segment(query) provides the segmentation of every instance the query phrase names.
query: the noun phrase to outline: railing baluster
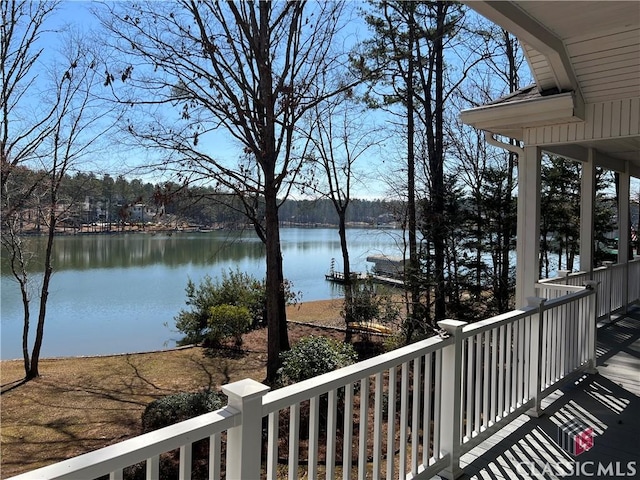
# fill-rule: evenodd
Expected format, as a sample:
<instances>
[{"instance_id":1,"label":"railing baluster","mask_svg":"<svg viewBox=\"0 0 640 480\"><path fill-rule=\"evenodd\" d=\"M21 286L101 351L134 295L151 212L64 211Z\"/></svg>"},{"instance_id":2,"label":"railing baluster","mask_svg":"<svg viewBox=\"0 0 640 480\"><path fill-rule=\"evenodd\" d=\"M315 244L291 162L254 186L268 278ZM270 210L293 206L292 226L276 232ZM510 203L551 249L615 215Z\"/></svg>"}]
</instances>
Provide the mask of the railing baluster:
<instances>
[{"instance_id":1,"label":"railing baluster","mask_svg":"<svg viewBox=\"0 0 640 480\"><path fill-rule=\"evenodd\" d=\"M279 452L279 418L280 410L268 414L268 434L267 457L267 478L275 480L277 476L277 471Z\"/></svg>"},{"instance_id":2,"label":"railing baluster","mask_svg":"<svg viewBox=\"0 0 640 480\"><path fill-rule=\"evenodd\" d=\"M179 476L179 480L191 480L192 460L192 444L190 443L180 447L180 453Z\"/></svg>"},{"instance_id":3,"label":"railing baluster","mask_svg":"<svg viewBox=\"0 0 640 480\"><path fill-rule=\"evenodd\" d=\"M504 418L505 406L505 374L506 350L505 327L503 324L499 329L499 371L498 394L498 414L500 418Z\"/></svg>"},{"instance_id":4,"label":"railing baluster","mask_svg":"<svg viewBox=\"0 0 640 480\"><path fill-rule=\"evenodd\" d=\"M461 419L461 423L460 427L461 429L459 433L461 438L464 438L466 434L466 423L464 420L466 415L467 397L467 382L466 375L463 374L461 378L460 409L459 415ZM464 372L468 367L467 352L466 343L466 339L462 341L461 358L460 360ZM438 423L437 419L438 417L434 416L434 420Z\"/></svg>"},{"instance_id":5,"label":"railing baluster","mask_svg":"<svg viewBox=\"0 0 640 480\"><path fill-rule=\"evenodd\" d=\"M582 322L581 309L578 309L578 311L574 317L566 319L567 335L566 341L567 347L567 371L570 372L580 366L581 362L579 351L580 345L579 335L580 327Z\"/></svg>"},{"instance_id":6,"label":"railing baluster","mask_svg":"<svg viewBox=\"0 0 640 480\"><path fill-rule=\"evenodd\" d=\"M555 309L555 334L554 343L555 361L554 365L555 367L553 381L558 381L561 377L560 369L561 367L561 338L562 332L561 328L563 315L566 314L565 306L561 306L559 309Z\"/></svg>"},{"instance_id":7,"label":"railing baluster","mask_svg":"<svg viewBox=\"0 0 640 480\"><path fill-rule=\"evenodd\" d=\"M531 322L531 318L527 318L525 322L523 319L524 335L524 360L523 364L524 370L523 387L524 391L523 396L523 402L527 401L531 398L529 389L530 385L531 359L531 329L532 325Z\"/></svg>"},{"instance_id":8,"label":"railing baluster","mask_svg":"<svg viewBox=\"0 0 640 480\"><path fill-rule=\"evenodd\" d=\"M370 379L368 376L361 380L360 399L359 424L359 444L358 467L358 478L364 479L366 476L366 466L368 455L368 441L367 439L369 419L369 401Z\"/></svg>"},{"instance_id":9,"label":"railing baluster","mask_svg":"<svg viewBox=\"0 0 640 480\"><path fill-rule=\"evenodd\" d=\"M484 354L483 377L483 396L482 419L481 431L488 427L489 417L489 406L490 364L490 353L491 347L490 338L491 330L486 330L483 335L483 350Z\"/></svg>"},{"instance_id":10,"label":"railing baluster","mask_svg":"<svg viewBox=\"0 0 640 480\"><path fill-rule=\"evenodd\" d=\"M335 476L336 441L337 421L337 391L333 389L329 391L328 398L327 430L326 449L326 480L333 480Z\"/></svg>"},{"instance_id":11,"label":"railing baluster","mask_svg":"<svg viewBox=\"0 0 640 480\"><path fill-rule=\"evenodd\" d=\"M523 403L524 393L523 389L524 387L524 335L524 330L525 326L524 319L522 319L516 322L518 331L518 352L517 359L518 357L517 392L516 401L514 405L516 408Z\"/></svg>"},{"instance_id":12,"label":"railing baluster","mask_svg":"<svg viewBox=\"0 0 640 480\"><path fill-rule=\"evenodd\" d=\"M317 479L318 453L319 421L319 396L315 396L310 399L309 435L308 444L308 476L309 480L313 480Z\"/></svg>"},{"instance_id":13,"label":"railing baluster","mask_svg":"<svg viewBox=\"0 0 640 480\"><path fill-rule=\"evenodd\" d=\"M415 476L418 470L419 456L418 450L419 448L419 435L420 425L419 421L420 417L420 397L421 369L422 357L416 357L413 362L412 414L411 433L411 442L412 446L411 453L411 473Z\"/></svg>"},{"instance_id":14,"label":"railing baluster","mask_svg":"<svg viewBox=\"0 0 640 480\"><path fill-rule=\"evenodd\" d=\"M551 330L552 310L545 310L543 318L542 317L544 335L543 336L543 353L542 357L543 365L543 376L544 380L541 387L545 388L551 384L550 372L551 366L551 351L550 347L551 343Z\"/></svg>"},{"instance_id":15,"label":"railing baluster","mask_svg":"<svg viewBox=\"0 0 640 480\"><path fill-rule=\"evenodd\" d=\"M510 404L509 414L517 407L517 383L518 361L518 322L514 322L510 325L512 331L510 337L512 351L511 360L511 374L510 391L511 393L509 406Z\"/></svg>"},{"instance_id":16,"label":"railing baluster","mask_svg":"<svg viewBox=\"0 0 640 480\"><path fill-rule=\"evenodd\" d=\"M400 400L401 404L400 409L400 442L399 446L400 450L399 461L399 478L405 478L406 474L407 458L408 420L409 373L408 362L404 362L402 365L401 376L401 385Z\"/></svg>"},{"instance_id":17,"label":"railing baluster","mask_svg":"<svg viewBox=\"0 0 640 480\"><path fill-rule=\"evenodd\" d=\"M209 480L219 480L221 476L221 434L214 434L209 437ZM158 475L151 478L158 478Z\"/></svg>"},{"instance_id":18,"label":"railing baluster","mask_svg":"<svg viewBox=\"0 0 640 480\"><path fill-rule=\"evenodd\" d=\"M481 341L482 335L478 334L468 339L475 344L475 376L474 381L475 385L474 404L474 413L472 433L476 431L476 434L480 432L481 415L482 405L482 396L481 392L482 386L482 343Z\"/></svg>"},{"instance_id":19,"label":"railing baluster","mask_svg":"<svg viewBox=\"0 0 640 480\"><path fill-rule=\"evenodd\" d=\"M469 440L472 436L473 400L473 382L474 362L473 347L474 349L473 339L470 337L463 341L467 343L467 352L466 356L467 360L466 369L464 366L466 375L466 413L464 417L465 423L465 435Z\"/></svg>"},{"instance_id":20,"label":"railing baluster","mask_svg":"<svg viewBox=\"0 0 640 480\"><path fill-rule=\"evenodd\" d=\"M434 431L433 456L437 459L441 458L440 452L441 438L441 428L440 421L441 415L442 379L442 350L437 350L435 353L435 367L434 402L434 413L433 417L434 421ZM457 433L458 438L462 438L460 428Z\"/></svg>"},{"instance_id":21,"label":"railing baluster","mask_svg":"<svg viewBox=\"0 0 640 480\"><path fill-rule=\"evenodd\" d=\"M378 372L375 377L375 389L374 412L373 452L373 480L379 480L381 477L382 439L383 411L383 372Z\"/></svg>"},{"instance_id":22,"label":"railing baluster","mask_svg":"<svg viewBox=\"0 0 640 480\"><path fill-rule=\"evenodd\" d=\"M495 328L489 331L490 339L490 356L491 382L490 417L488 425L496 421L497 411L498 372L500 367L498 357L499 359L499 347L498 343L499 339L498 335L500 330Z\"/></svg>"},{"instance_id":23,"label":"railing baluster","mask_svg":"<svg viewBox=\"0 0 640 480\"><path fill-rule=\"evenodd\" d=\"M158 479L160 474L159 469L159 455L157 455L146 460L146 480L153 480Z\"/></svg>"},{"instance_id":24,"label":"railing baluster","mask_svg":"<svg viewBox=\"0 0 640 480\"><path fill-rule=\"evenodd\" d=\"M118 470L111 472L109 476L109 480L122 480L123 478L123 469L118 469Z\"/></svg>"},{"instance_id":25,"label":"railing baluster","mask_svg":"<svg viewBox=\"0 0 640 480\"><path fill-rule=\"evenodd\" d=\"M288 471L288 476L289 480L295 480L300 477L298 471L299 463L299 441L300 419L300 403L296 403L290 406L289 433L289 448Z\"/></svg>"},{"instance_id":26,"label":"railing baluster","mask_svg":"<svg viewBox=\"0 0 640 480\"><path fill-rule=\"evenodd\" d=\"M567 355L567 323L572 317L572 309L570 305L563 305L561 308L560 321L558 326L560 330L560 335L558 339L558 353L560 356L558 364L558 378L561 378L569 371L567 363L565 359Z\"/></svg>"},{"instance_id":27,"label":"railing baluster","mask_svg":"<svg viewBox=\"0 0 640 480\"><path fill-rule=\"evenodd\" d=\"M506 344L505 385L505 415L508 415L511 411L511 399L512 377L513 351L512 328L512 324L510 323L506 325Z\"/></svg>"},{"instance_id":28,"label":"railing baluster","mask_svg":"<svg viewBox=\"0 0 640 480\"><path fill-rule=\"evenodd\" d=\"M344 422L343 445L343 480L349 480L351 477L352 446L353 438L353 403L354 399L353 390L353 384L351 382L345 386Z\"/></svg>"},{"instance_id":29,"label":"railing baluster","mask_svg":"<svg viewBox=\"0 0 640 480\"><path fill-rule=\"evenodd\" d=\"M386 474L387 480L391 480L394 478L395 466L395 440L396 394L397 372L396 367L391 367L389 370L388 383L388 404L387 427L387 461Z\"/></svg>"},{"instance_id":30,"label":"railing baluster","mask_svg":"<svg viewBox=\"0 0 640 480\"><path fill-rule=\"evenodd\" d=\"M423 392L423 452L422 459L423 465L428 466L429 464L430 454L429 452L431 440L431 403L432 367L432 354L430 353L425 356L424 394Z\"/></svg>"}]
</instances>

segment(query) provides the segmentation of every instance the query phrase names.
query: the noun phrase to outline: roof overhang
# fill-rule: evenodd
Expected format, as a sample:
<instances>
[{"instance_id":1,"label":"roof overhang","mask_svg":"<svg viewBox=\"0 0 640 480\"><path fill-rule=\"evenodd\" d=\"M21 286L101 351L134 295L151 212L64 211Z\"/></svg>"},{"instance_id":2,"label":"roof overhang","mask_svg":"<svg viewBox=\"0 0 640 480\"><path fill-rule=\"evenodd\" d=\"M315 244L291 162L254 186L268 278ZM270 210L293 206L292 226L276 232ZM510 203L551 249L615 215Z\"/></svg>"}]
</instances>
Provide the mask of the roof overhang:
<instances>
[{"instance_id":1,"label":"roof overhang","mask_svg":"<svg viewBox=\"0 0 640 480\"><path fill-rule=\"evenodd\" d=\"M540 82L536 75L535 68L532 72L536 78L536 82L541 91L554 90L563 92L570 91L575 92L577 105L582 106L584 102L579 83L575 75L563 40L542 23L532 17L518 5L513 2L503 1L485 1L463 0L464 3L479 13L513 34L523 43L532 47L546 57L547 67L550 71L552 83Z\"/></svg>"},{"instance_id":2,"label":"roof overhang","mask_svg":"<svg viewBox=\"0 0 640 480\"><path fill-rule=\"evenodd\" d=\"M460 115L462 122L473 127L511 138L522 140L524 128L545 125L560 124L583 121L584 117L583 110L576 105L576 99L573 92L566 92L548 96L486 105L462 111Z\"/></svg>"}]
</instances>

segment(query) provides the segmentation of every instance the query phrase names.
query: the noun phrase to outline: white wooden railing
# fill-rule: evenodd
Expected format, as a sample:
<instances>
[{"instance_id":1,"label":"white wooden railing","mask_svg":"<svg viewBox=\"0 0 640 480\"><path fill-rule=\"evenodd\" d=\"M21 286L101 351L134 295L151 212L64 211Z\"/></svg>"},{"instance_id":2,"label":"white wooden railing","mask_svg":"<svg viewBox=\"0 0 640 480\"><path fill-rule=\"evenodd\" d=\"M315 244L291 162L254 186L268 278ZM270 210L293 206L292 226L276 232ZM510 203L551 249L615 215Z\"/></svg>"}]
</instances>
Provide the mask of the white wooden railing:
<instances>
[{"instance_id":1,"label":"white wooden railing","mask_svg":"<svg viewBox=\"0 0 640 480\"><path fill-rule=\"evenodd\" d=\"M90 478L108 475L110 479L124 478L124 468L144 461L148 480L158 478L161 453L180 449L179 479L191 478L193 442L209 438L208 473L209 479L307 478L430 478L437 473L449 479L460 473L459 457L523 412L538 415L542 397L572 372L595 369L595 345L597 282L591 282L585 287L548 282L539 287L554 298L530 298L528 307L471 324L453 320L439 322L443 334L312 379L273 391L254 380L247 379L221 387L230 400L223 409L71 459L18 476L12 480Z\"/></svg>"},{"instance_id":2,"label":"white wooden railing","mask_svg":"<svg viewBox=\"0 0 640 480\"><path fill-rule=\"evenodd\" d=\"M554 298L565 293L560 290L549 286L562 284L572 286L584 286L589 279L597 282L598 296L598 318L602 318L623 310L629 305L640 300L640 256L627 263L616 264L606 261L604 266L594 269L591 278L588 272L576 272L560 271L558 276L554 278L541 280L537 285L537 291L539 296L547 298Z\"/></svg>"}]
</instances>

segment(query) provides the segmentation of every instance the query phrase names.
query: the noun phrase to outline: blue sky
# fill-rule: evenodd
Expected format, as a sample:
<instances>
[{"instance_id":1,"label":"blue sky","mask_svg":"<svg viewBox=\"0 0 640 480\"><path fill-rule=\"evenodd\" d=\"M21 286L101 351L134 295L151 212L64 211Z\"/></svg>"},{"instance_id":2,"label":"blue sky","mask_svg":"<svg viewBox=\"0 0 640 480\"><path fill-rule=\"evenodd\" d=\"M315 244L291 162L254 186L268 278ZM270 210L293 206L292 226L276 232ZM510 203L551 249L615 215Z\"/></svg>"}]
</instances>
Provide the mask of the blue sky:
<instances>
[{"instance_id":1,"label":"blue sky","mask_svg":"<svg viewBox=\"0 0 640 480\"><path fill-rule=\"evenodd\" d=\"M99 161L89 166L88 170L93 171L98 175L103 171L114 176L123 173L129 178L137 177L154 183L163 180L154 172L149 172L142 169L135 169L139 165L155 162L156 152L128 150L122 151L115 144ZM99 28L99 23L89 9L96 6L94 2L75 0L63 1L53 20L53 30L67 26L74 30L86 33L93 29ZM356 182L354 187L356 191L353 196L360 198L384 198L389 188L384 179L388 173L384 170L378 171L378 166L386 159L385 165L389 164L389 157L397 152L382 152L378 149L375 154L362 159L360 165L369 175L366 183ZM212 135L201 144L205 148L210 145L208 153L213 153L218 158L225 158L234 163L242 150L237 141L230 136L225 130L221 131ZM43 45L46 45L46 53L42 58L42 64L53 60L59 41L59 35L53 31L43 36ZM367 34L365 24L354 25L353 37L357 38ZM381 116L372 112L371 118Z\"/></svg>"}]
</instances>

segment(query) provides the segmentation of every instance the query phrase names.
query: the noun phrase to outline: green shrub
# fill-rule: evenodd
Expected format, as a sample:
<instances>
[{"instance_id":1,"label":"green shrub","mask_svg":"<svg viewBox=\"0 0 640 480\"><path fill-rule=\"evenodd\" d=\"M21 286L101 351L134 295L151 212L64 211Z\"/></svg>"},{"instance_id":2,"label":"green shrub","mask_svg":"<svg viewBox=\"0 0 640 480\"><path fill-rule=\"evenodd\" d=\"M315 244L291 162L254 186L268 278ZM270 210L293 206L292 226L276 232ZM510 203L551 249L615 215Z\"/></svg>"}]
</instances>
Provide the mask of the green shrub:
<instances>
[{"instance_id":1,"label":"green shrub","mask_svg":"<svg viewBox=\"0 0 640 480\"><path fill-rule=\"evenodd\" d=\"M329 338L318 336L310 336L302 339L289 350L280 354L282 365L278 372L278 384L285 385L294 383L350 365L357 361L357 355L352 345Z\"/></svg>"},{"instance_id":2,"label":"green shrub","mask_svg":"<svg viewBox=\"0 0 640 480\"><path fill-rule=\"evenodd\" d=\"M208 321L208 339L212 345L218 345L223 341L229 338L234 338L237 346L242 345L242 334L250 329L252 322L252 318L249 309L243 306L237 306L224 304L216 306L210 308L210 315Z\"/></svg>"},{"instance_id":3,"label":"green shrub","mask_svg":"<svg viewBox=\"0 0 640 480\"><path fill-rule=\"evenodd\" d=\"M188 310L181 310L175 318L176 328L185 336L176 343L183 345L202 343L212 334L215 338L216 333L209 332L211 313L211 308L226 305L238 307L244 307L249 311L251 326L256 327L265 321L266 299L266 287L265 283L246 273L231 270L227 273L222 272L220 279L213 280L209 275L205 276L198 286L189 278L186 289ZM297 295L291 291L291 282L284 281L285 299L288 304L295 303L297 299Z\"/></svg>"},{"instance_id":4,"label":"green shrub","mask_svg":"<svg viewBox=\"0 0 640 480\"><path fill-rule=\"evenodd\" d=\"M196 392L183 392L166 396L151 402L145 409L142 415L142 425L144 433L168 426L221 408L227 404L226 396L221 393L207 390Z\"/></svg>"},{"instance_id":5,"label":"green shrub","mask_svg":"<svg viewBox=\"0 0 640 480\"><path fill-rule=\"evenodd\" d=\"M381 307L380 304L380 298L376 293L376 287L370 282L363 282L353 286L351 305L345 304L341 313L342 317L348 322L372 322L376 320L380 314Z\"/></svg>"}]
</instances>

